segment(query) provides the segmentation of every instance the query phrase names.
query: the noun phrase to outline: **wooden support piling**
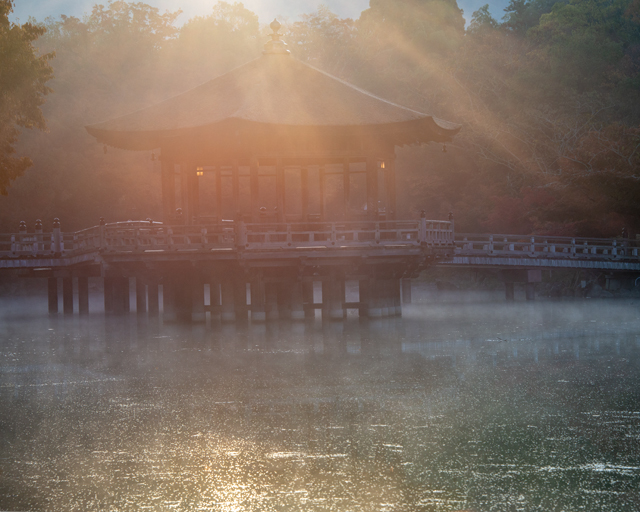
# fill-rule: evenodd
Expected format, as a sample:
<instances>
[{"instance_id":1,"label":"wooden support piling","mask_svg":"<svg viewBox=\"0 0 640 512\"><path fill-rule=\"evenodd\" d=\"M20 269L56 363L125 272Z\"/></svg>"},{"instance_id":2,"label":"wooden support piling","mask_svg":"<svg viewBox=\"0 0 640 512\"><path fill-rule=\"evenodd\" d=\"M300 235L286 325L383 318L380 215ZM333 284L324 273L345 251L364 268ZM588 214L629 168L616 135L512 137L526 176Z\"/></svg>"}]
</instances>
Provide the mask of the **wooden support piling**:
<instances>
[{"instance_id":1,"label":"wooden support piling","mask_svg":"<svg viewBox=\"0 0 640 512\"><path fill-rule=\"evenodd\" d=\"M89 315L89 288L88 277L81 276L77 278L78 290L78 310L80 315Z\"/></svg>"},{"instance_id":2,"label":"wooden support piling","mask_svg":"<svg viewBox=\"0 0 640 512\"><path fill-rule=\"evenodd\" d=\"M150 280L147 285L148 291L148 310L149 316L159 316L159 283L155 280Z\"/></svg>"},{"instance_id":3,"label":"wooden support piling","mask_svg":"<svg viewBox=\"0 0 640 512\"><path fill-rule=\"evenodd\" d=\"M58 298L58 278L54 277L50 277L48 280L48 310L49 314L57 314L59 309Z\"/></svg>"},{"instance_id":4,"label":"wooden support piling","mask_svg":"<svg viewBox=\"0 0 640 512\"><path fill-rule=\"evenodd\" d=\"M65 315L72 315L74 311L73 302L73 281L71 277L65 277L62 279L63 289L63 311Z\"/></svg>"},{"instance_id":5,"label":"wooden support piling","mask_svg":"<svg viewBox=\"0 0 640 512\"><path fill-rule=\"evenodd\" d=\"M136 276L135 280L136 294L136 312L138 316L142 316L146 314L147 310L146 286L142 278Z\"/></svg>"}]
</instances>

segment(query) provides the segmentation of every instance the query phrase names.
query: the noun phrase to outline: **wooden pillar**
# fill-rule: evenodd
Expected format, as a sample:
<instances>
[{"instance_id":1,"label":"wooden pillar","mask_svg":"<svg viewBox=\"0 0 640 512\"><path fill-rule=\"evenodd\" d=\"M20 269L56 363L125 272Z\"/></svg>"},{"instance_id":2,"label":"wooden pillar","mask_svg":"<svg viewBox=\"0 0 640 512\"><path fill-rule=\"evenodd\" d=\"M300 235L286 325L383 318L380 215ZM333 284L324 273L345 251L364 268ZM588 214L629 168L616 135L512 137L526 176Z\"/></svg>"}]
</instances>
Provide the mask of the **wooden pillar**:
<instances>
[{"instance_id":1,"label":"wooden pillar","mask_svg":"<svg viewBox=\"0 0 640 512\"><path fill-rule=\"evenodd\" d=\"M345 279L337 274L332 274L330 278L322 281L323 315L327 315L330 320L339 320L343 319L343 300L340 296L340 291L342 290L341 279Z\"/></svg>"},{"instance_id":2,"label":"wooden pillar","mask_svg":"<svg viewBox=\"0 0 640 512\"><path fill-rule=\"evenodd\" d=\"M393 279L392 282L393 304L395 311L395 316L402 316L402 311L401 288L401 283L400 279Z\"/></svg>"},{"instance_id":3,"label":"wooden pillar","mask_svg":"<svg viewBox=\"0 0 640 512\"><path fill-rule=\"evenodd\" d=\"M325 220L325 181L326 183L325 175L325 171L324 166L319 166L319 192L320 214L320 220L323 221Z\"/></svg>"},{"instance_id":4,"label":"wooden pillar","mask_svg":"<svg viewBox=\"0 0 640 512\"><path fill-rule=\"evenodd\" d=\"M130 312L130 298L129 277L121 277L122 296L124 313L127 314Z\"/></svg>"},{"instance_id":5,"label":"wooden pillar","mask_svg":"<svg viewBox=\"0 0 640 512\"><path fill-rule=\"evenodd\" d=\"M224 322L234 322L236 318L235 313L234 283L231 277L227 277L222 280L221 285L221 320Z\"/></svg>"},{"instance_id":6,"label":"wooden pillar","mask_svg":"<svg viewBox=\"0 0 640 512\"><path fill-rule=\"evenodd\" d=\"M391 299L390 290L390 283L388 279L384 279L379 281L381 296L380 295L381 315L382 317L386 317L390 316L390 297Z\"/></svg>"},{"instance_id":7,"label":"wooden pillar","mask_svg":"<svg viewBox=\"0 0 640 512\"><path fill-rule=\"evenodd\" d=\"M247 322L249 312L247 302L247 290L246 281L244 277L234 279L234 298L235 320L238 322Z\"/></svg>"},{"instance_id":8,"label":"wooden pillar","mask_svg":"<svg viewBox=\"0 0 640 512\"><path fill-rule=\"evenodd\" d=\"M278 287L276 283L265 283L265 302L266 320L270 321L279 319L278 304Z\"/></svg>"},{"instance_id":9,"label":"wooden pillar","mask_svg":"<svg viewBox=\"0 0 640 512\"><path fill-rule=\"evenodd\" d=\"M412 283L411 279L407 278L403 278L401 281L402 285L402 303L407 304L411 304L412 300Z\"/></svg>"},{"instance_id":10,"label":"wooden pillar","mask_svg":"<svg viewBox=\"0 0 640 512\"><path fill-rule=\"evenodd\" d=\"M382 315L382 311L381 300L382 302L381 284L380 280L375 278L370 280L369 284L368 305L367 316L371 318L380 318Z\"/></svg>"},{"instance_id":11,"label":"wooden pillar","mask_svg":"<svg viewBox=\"0 0 640 512\"><path fill-rule=\"evenodd\" d=\"M277 217L277 222L283 222L285 217L285 175L283 162L281 158L278 158L276 164L276 195Z\"/></svg>"},{"instance_id":12,"label":"wooden pillar","mask_svg":"<svg viewBox=\"0 0 640 512\"><path fill-rule=\"evenodd\" d=\"M148 289L148 312L150 316L155 316L159 315L159 283L155 280L150 280L147 285Z\"/></svg>"},{"instance_id":13,"label":"wooden pillar","mask_svg":"<svg viewBox=\"0 0 640 512\"><path fill-rule=\"evenodd\" d=\"M79 306L78 310L80 315L87 315L89 312L89 290L88 277L80 276L77 281L78 285L78 300Z\"/></svg>"},{"instance_id":14,"label":"wooden pillar","mask_svg":"<svg viewBox=\"0 0 640 512\"><path fill-rule=\"evenodd\" d=\"M196 167L192 165L188 165L187 170L188 174L189 192L189 224L197 224L200 213L199 202L199 179L197 175Z\"/></svg>"},{"instance_id":15,"label":"wooden pillar","mask_svg":"<svg viewBox=\"0 0 640 512\"><path fill-rule=\"evenodd\" d=\"M146 314L147 308L146 286L144 282L140 277L135 277L136 301L136 312L138 316L142 316Z\"/></svg>"},{"instance_id":16,"label":"wooden pillar","mask_svg":"<svg viewBox=\"0 0 640 512\"><path fill-rule=\"evenodd\" d=\"M190 181L188 178L188 163L184 160L180 165L181 195L182 215L184 224L190 224L190 220L191 214L190 215L189 195Z\"/></svg>"},{"instance_id":17,"label":"wooden pillar","mask_svg":"<svg viewBox=\"0 0 640 512\"><path fill-rule=\"evenodd\" d=\"M278 298L278 315L279 319L290 319L291 317L292 282L286 279L285 281L278 283L278 288L277 292Z\"/></svg>"},{"instance_id":18,"label":"wooden pillar","mask_svg":"<svg viewBox=\"0 0 640 512\"><path fill-rule=\"evenodd\" d=\"M386 196L385 203L387 213L386 218L388 220L395 220L397 216L396 187L395 158L390 158L385 161L385 167L384 171Z\"/></svg>"},{"instance_id":19,"label":"wooden pillar","mask_svg":"<svg viewBox=\"0 0 640 512\"><path fill-rule=\"evenodd\" d=\"M232 185L233 207L233 219L239 221L240 219L237 214L242 210L240 210L239 175L239 169L238 162L234 160L232 164Z\"/></svg>"},{"instance_id":20,"label":"wooden pillar","mask_svg":"<svg viewBox=\"0 0 640 512\"><path fill-rule=\"evenodd\" d=\"M222 222L223 211L222 206L222 170L220 166L216 166L215 170L216 184L216 212L217 222L220 223Z\"/></svg>"},{"instance_id":21,"label":"wooden pillar","mask_svg":"<svg viewBox=\"0 0 640 512\"><path fill-rule=\"evenodd\" d=\"M177 298L174 283L171 279L165 278L162 283L163 293L163 315L162 317L164 322L176 322L178 318L176 303Z\"/></svg>"},{"instance_id":22,"label":"wooden pillar","mask_svg":"<svg viewBox=\"0 0 640 512\"><path fill-rule=\"evenodd\" d=\"M308 168L304 165L301 169L301 201L302 219L305 223L308 219L309 209L309 193L308 172Z\"/></svg>"},{"instance_id":23,"label":"wooden pillar","mask_svg":"<svg viewBox=\"0 0 640 512\"><path fill-rule=\"evenodd\" d=\"M201 323L206 321L206 315L204 305L204 282L197 276L195 276L191 283L191 296L192 300L191 309L191 321Z\"/></svg>"},{"instance_id":24,"label":"wooden pillar","mask_svg":"<svg viewBox=\"0 0 640 512\"><path fill-rule=\"evenodd\" d=\"M211 281L209 285L210 293L211 319L213 321L219 321L221 318L221 287L219 281Z\"/></svg>"},{"instance_id":25,"label":"wooden pillar","mask_svg":"<svg viewBox=\"0 0 640 512\"><path fill-rule=\"evenodd\" d=\"M129 290L129 277L116 276L112 278L111 285L112 312L120 315L129 313L130 309Z\"/></svg>"},{"instance_id":26,"label":"wooden pillar","mask_svg":"<svg viewBox=\"0 0 640 512\"><path fill-rule=\"evenodd\" d=\"M377 220L378 214L378 167L377 160L371 157L367 157L366 164L366 190L367 198L366 202L367 206L367 218L373 220Z\"/></svg>"},{"instance_id":27,"label":"wooden pillar","mask_svg":"<svg viewBox=\"0 0 640 512\"><path fill-rule=\"evenodd\" d=\"M63 291L63 311L65 315L72 315L74 311L73 310L73 281L71 277L65 277L62 279Z\"/></svg>"},{"instance_id":28,"label":"wooden pillar","mask_svg":"<svg viewBox=\"0 0 640 512\"><path fill-rule=\"evenodd\" d=\"M259 206L260 208L259 199L259 163L256 158L252 158L250 165L250 186L251 206L251 210L252 222L255 223L259 222Z\"/></svg>"},{"instance_id":29,"label":"wooden pillar","mask_svg":"<svg viewBox=\"0 0 640 512\"><path fill-rule=\"evenodd\" d=\"M360 302L359 311L359 317L363 318L368 317L368 313L370 300L370 283L369 279L362 279L358 281L359 287L359 304Z\"/></svg>"},{"instance_id":30,"label":"wooden pillar","mask_svg":"<svg viewBox=\"0 0 640 512\"><path fill-rule=\"evenodd\" d=\"M251 300L251 318L252 322L263 322L266 320L265 301L265 287L262 272L258 272L252 279L250 284Z\"/></svg>"},{"instance_id":31,"label":"wooden pillar","mask_svg":"<svg viewBox=\"0 0 640 512\"><path fill-rule=\"evenodd\" d=\"M529 301L535 300L535 282L528 282L525 284L526 300Z\"/></svg>"},{"instance_id":32,"label":"wooden pillar","mask_svg":"<svg viewBox=\"0 0 640 512\"><path fill-rule=\"evenodd\" d=\"M50 277L48 280L48 312L51 314L57 314L59 309L58 300L58 278L54 277Z\"/></svg>"},{"instance_id":33,"label":"wooden pillar","mask_svg":"<svg viewBox=\"0 0 640 512\"><path fill-rule=\"evenodd\" d=\"M175 212L175 179L174 160L167 155L162 154L161 161L162 187L163 219L165 223L169 222Z\"/></svg>"},{"instance_id":34,"label":"wooden pillar","mask_svg":"<svg viewBox=\"0 0 640 512\"><path fill-rule=\"evenodd\" d=\"M303 285L301 279L295 279L291 284L291 320L297 321L304 320L306 315L305 314L303 296Z\"/></svg>"},{"instance_id":35,"label":"wooden pillar","mask_svg":"<svg viewBox=\"0 0 640 512\"><path fill-rule=\"evenodd\" d=\"M315 314L314 295L313 281L303 281L302 286L303 302L304 308L305 318L315 318Z\"/></svg>"},{"instance_id":36,"label":"wooden pillar","mask_svg":"<svg viewBox=\"0 0 640 512\"><path fill-rule=\"evenodd\" d=\"M514 286L514 282L512 281L505 281L505 297L507 301L514 301L515 299Z\"/></svg>"},{"instance_id":37,"label":"wooden pillar","mask_svg":"<svg viewBox=\"0 0 640 512\"><path fill-rule=\"evenodd\" d=\"M106 275L103 280L104 284L103 283L104 289L103 291L104 295L104 307L105 313L113 313L115 308L114 307L115 278L112 276Z\"/></svg>"},{"instance_id":38,"label":"wooden pillar","mask_svg":"<svg viewBox=\"0 0 640 512\"><path fill-rule=\"evenodd\" d=\"M343 198L344 216L346 220L349 214L350 204L350 164L348 159L345 159L343 163Z\"/></svg>"}]
</instances>

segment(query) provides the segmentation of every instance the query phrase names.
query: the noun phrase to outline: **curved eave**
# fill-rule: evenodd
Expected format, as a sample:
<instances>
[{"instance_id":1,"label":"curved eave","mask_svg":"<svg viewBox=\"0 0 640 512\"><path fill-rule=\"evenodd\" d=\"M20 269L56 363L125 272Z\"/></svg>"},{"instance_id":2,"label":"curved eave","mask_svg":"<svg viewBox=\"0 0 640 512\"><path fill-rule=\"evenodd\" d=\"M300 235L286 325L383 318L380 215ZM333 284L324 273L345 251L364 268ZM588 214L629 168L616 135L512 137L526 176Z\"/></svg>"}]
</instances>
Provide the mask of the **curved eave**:
<instances>
[{"instance_id":1,"label":"curved eave","mask_svg":"<svg viewBox=\"0 0 640 512\"><path fill-rule=\"evenodd\" d=\"M460 130L462 126L429 116L419 119L393 123L364 125L312 126L278 125L241 120L232 120L205 126L157 131L125 131L105 130L92 125L85 127L89 134L96 138L98 142L117 148L129 150L152 150L158 148L168 139L189 140L205 137L229 136L229 124L234 121L243 127L243 132L290 134L300 135L306 133L312 136L333 135L342 133L355 135L364 138L382 139L397 146L419 143L436 142L440 143L449 142Z\"/></svg>"}]
</instances>

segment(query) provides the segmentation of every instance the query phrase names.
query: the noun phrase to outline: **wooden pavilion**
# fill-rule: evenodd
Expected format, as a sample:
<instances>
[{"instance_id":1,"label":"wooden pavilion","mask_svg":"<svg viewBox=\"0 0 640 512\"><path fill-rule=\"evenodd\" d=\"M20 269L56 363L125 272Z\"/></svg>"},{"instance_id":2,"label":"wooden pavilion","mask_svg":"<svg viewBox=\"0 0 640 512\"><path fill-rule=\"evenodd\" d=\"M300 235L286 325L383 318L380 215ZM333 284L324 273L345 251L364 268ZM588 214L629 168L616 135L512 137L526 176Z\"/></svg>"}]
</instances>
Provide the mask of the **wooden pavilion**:
<instances>
[{"instance_id":1,"label":"wooden pavilion","mask_svg":"<svg viewBox=\"0 0 640 512\"><path fill-rule=\"evenodd\" d=\"M105 304L120 304L119 311L128 311L128 278L136 277L138 312L144 311L146 285L150 303L158 304L158 285L162 282L165 317L204 318L203 288L210 288L210 311L229 321L246 318L250 310L252 321L274 318L304 319L320 308L332 319L342 318L348 307L358 308L361 315L373 317L400 314L400 279L414 276L442 251L452 249L453 223L444 222L428 231L426 219L408 222L396 219L395 147L414 143L447 142L458 132L459 126L381 99L293 58L278 34L280 23L271 23L273 33L261 57L182 94L155 105L87 128L100 143L127 150L161 150L163 213L163 228L153 228L152 250L144 250L136 242L137 252L116 256L104 252ZM358 281L358 301L346 302L345 282ZM176 233L181 233L190 250L176 251ZM314 303L313 285L322 282L322 303ZM136 228L136 241L142 232Z\"/></svg>"},{"instance_id":2,"label":"wooden pavilion","mask_svg":"<svg viewBox=\"0 0 640 512\"><path fill-rule=\"evenodd\" d=\"M396 219L395 170L395 147L414 143L447 142L457 133L459 126L384 100L293 58L278 34L280 24L275 20L271 25L273 34L261 57L182 94L155 105L121 117L87 127L90 134L104 144L130 150L161 150L163 207L164 221L190 224L240 218L248 222L296 222L314 220ZM331 211L327 211L327 184L330 180L333 194L341 196L341 201L333 199ZM207 195L200 183L210 182Z\"/></svg>"}]
</instances>

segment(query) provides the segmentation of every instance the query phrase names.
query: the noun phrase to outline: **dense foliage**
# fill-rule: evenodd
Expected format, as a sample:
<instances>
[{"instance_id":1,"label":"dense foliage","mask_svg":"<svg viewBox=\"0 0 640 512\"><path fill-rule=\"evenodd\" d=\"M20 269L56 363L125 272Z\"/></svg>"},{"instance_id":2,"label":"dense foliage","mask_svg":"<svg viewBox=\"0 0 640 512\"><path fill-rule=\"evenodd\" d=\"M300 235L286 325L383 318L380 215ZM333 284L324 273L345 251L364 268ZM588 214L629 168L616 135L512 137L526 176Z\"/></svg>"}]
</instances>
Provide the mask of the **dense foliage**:
<instances>
[{"instance_id":1,"label":"dense foliage","mask_svg":"<svg viewBox=\"0 0 640 512\"><path fill-rule=\"evenodd\" d=\"M640 232L640 2L636 0L511 0L504 17L496 21L486 6L476 11L467 27L455 0L373 0L358 20L342 19L324 7L285 27L285 38L296 57L393 101L463 124L463 129L445 154L438 145L398 149L399 203L407 216L425 208L429 216L445 218L449 211L455 212L457 230L607 236ZM36 28L47 32L37 41L42 55L56 51L54 91L44 108L51 132L22 134L20 150L34 159L33 169L16 181L8 197L0 199L0 229L12 231L20 220L61 218L66 229L79 228L95 223L101 215L113 220L159 216L159 163L148 154L103 149L85 132L83 126L140 108L185 90L258 56L268 31L242 4L217 3L209 16L195 18L177 28L177 12L163 13L142 3L113 2L97 6L81 20L63 16Z\"/></svg>"},{"instance_id":2,"label":"dense foliage","mask_svg":"<svg viewBox=\"0 0 640 512\"><path fill-rule=\"evenodd\" d=\"M37 55L33 44L45 31L42 27L29 23L18 25L9 21L8 17L12 10L12 2L8 0L0 0L0 195L6 195L11 182L21 175L32 163L28 157L17 157L15 147L19 133L19 128L37 128L43 130L47 127L40 108L44 102L44 98L51 90L45 85L52 76L52 70L48 62L54 54Z\"/></svg>"}]
</instances>

